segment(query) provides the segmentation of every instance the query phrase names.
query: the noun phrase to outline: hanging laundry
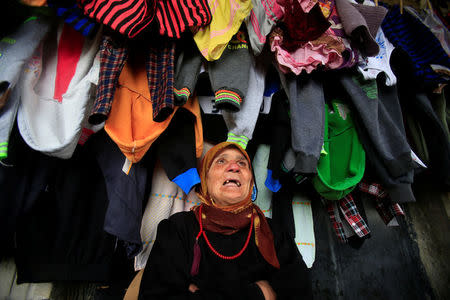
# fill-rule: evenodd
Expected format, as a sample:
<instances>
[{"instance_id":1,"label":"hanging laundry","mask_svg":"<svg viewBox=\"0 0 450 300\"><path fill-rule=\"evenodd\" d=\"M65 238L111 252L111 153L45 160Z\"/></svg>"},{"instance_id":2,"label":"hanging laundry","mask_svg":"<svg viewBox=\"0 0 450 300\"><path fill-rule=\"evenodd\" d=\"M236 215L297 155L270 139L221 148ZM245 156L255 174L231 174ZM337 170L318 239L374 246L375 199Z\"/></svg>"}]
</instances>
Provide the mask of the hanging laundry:
<instances>
[{"instance_id":1,"label":"hanging laundry","mask_svg":"<svg viewBox=\"0 0 450 300\"><path fill-rule=\"evenodd\" d=\"M130 38L136 37L139 33L149 26L151 22L152 22L156 12L156 1L138 0L77 0L78 6L83 10L84 14L100 23L108 26L112 29L117 31L125 35Z\"/></svg>"},{"instance_id":2,"label":"hanging laundry","mask_svg":"<svg viewBox=\"0 0 450 300\"><path fill-rule=\"evenodd\" d=\"M103 229L103 223L108 200L105 183L94 155L92 146L89 141L84 147L77 147L71 159L63 160L45 155L31 149L22 140L16 149L18 157L13 167L8 168L17 174L11 179L20 181L7 185L2 184L2 199L4 194L17 195L18 203L25 204L16 229L15 240L16 249L15 256L17 267L17 283L32 282L69 282L79 281L108 282L111 278L111 269L113 265L113 257L116 252L117 240ZM32 188L22 193L18 193L18 186Z\"/></svg>"},{"instance_id":3,"label":"hanging laundry","mask_svg":"<svg viewBox=\"0 0 450 300\"><path fill-rule=\"evenodd\" d=\"M102 41L100 45L100 63L99 78L96 92L96 96L93 108L89 117L89 122L92 124L99 124L105 121L110 113L112 100L116 89L118 80L125 62L128 56L128 47L125 41L113 35L109 32L106 32L102 37Z\"/></svg>"},{"instance_id":4,"label":"hanging laundry","mask_svg":"<svg viewBox=\"0 0 450 300\"><path fill-rule=\"evenodd\" d=\"M270 145L260 144L257 148L252 163L253 168L255 176L255 184L258 190L258 196L254 202L259 207L266 217L272 218L272 192L264 186L265 175L267 171L267 165L269 157L270 149Z\"/></svg>"},{"instance_id":5,"label":"hanging laundry","mask_svg":"<svg viewBox=\"0 0 450 300\"><path fill-rule=\"evenodd\" d=\"M211 84L215 97L215 106L219 109L223 109L233 111L239 111L246 95L247 95L249 84L249 75L253 59L249 49L247 34L243 27L230 41L219 60L205 63L207 68ZM203 60L199 51L186 49L179 57L177 65L175 88L176 99L181 103L193 92Z\"/></svg>"},{"instance_id":6,"label":"hanging laundry","mask_svg":"<svg viewBox=\"0 0 450 300\"><path fill-rule=\"evenodd\" d=\"M427 84L433 87L440 83L447 82L442 77L431 69L430 64L438 64L450 68L450 58L444 50L439 41L422 22L406 11L401 14L398 6L394 5L389 11L382 24L383 31L391 43L396 47L402 48L411 58L414 64L414 75L422 80Z\"/></svg>"},{"instance_id":7,"label":"hanging laundry","mask_svg":"<svg viewBox=\"0 0 450 300\"><path fill-rule=\"evenodd\" d=\"M377 175L377 179L384 185L393 201L398 202L411 202L415 200L411 187L415 165L411 156L411 149L407 141L396 86L389 87L385 85L385 80L384 76L379 76L376 81L365 81L360 74L342 73L336 80L342 85L355 109L357 116L354 121L362 144L366 153L368 163Z\"/></svg>"},{"instance_id":8,"label":"hanging laundry","mask_svg":"<svg viewBox=\"0 0 450 300\"><path fill-rule=\"evenodd\" d=\"M279 25L283 28L285 37L282 44L283 48L290 52L291 52L300 47L306 42L315 40L321 36L330 26L330 24L324 16L318 4L311 8L309 12L305 13L297 0L289 1L291 0L287 0L283 1L279 1L284 9L284 14L283 23Z\"/></svg>"},{"instance_id":9,"label":"hanging laundry","mask_svg":"<svg viewBox=\"0 0 450 300\"><path fill-rule=\"evenodd\" d=\"M400 49L396 48L393 53L391 59L392 68L398 79L398 97L402 106L404 115L410 114L420 128L423 132L423 146L427 149L429 158L427 171L442 187L446 188L450 187L450 144L447 133L443 125L434 111L429 99L423 89L423 81L416 77L414 70L416 66L405 52ZM410 140L416 153L421 157L421 154L416 147L416 144L413 144L414 140ZM386 189L389 189L385 183L381 182ZM411 128L407 127L408 131ZM395 200L391 195L394 202Z\"/></svg>"},{"instance_id":10,"label":"hanging laundry","mask_svg":"<svg viewBox=\"0 0 450 300\"><path fill-rule=\"evenodd\" d=\"M295 76L291 74L285 74L280 73L281 82L288 95L290 110L292 132L291 136L292 146L296 156L295 166L292 172L305 174L309 175L317 173L317 166L319 158L324 141L325 119L325 99L323 87L323 82L320 74L316 74Z\"/></svg>"},{"instance_id":11,"label":"hanging laundry","mask_svg":"<svg viewBox=\"0 0 450 300\"><path fill-rule=\"evenodd\" d=\"M20 101L19 89L15 89L15 87L21 75L22 70L32 56L38 46L50 29L50 21L42 18L33 16L27 19L16 31L0 40L0 160L7 157L7 151L9 136L14 123ZM28 69L29 72L38 72L38 69Z\"/></svg>"},{"instance_id":12,"label":"hanging laundry","mask_svg":"<svg viewBox=\"0 0 450 300\"><path fill-rule=\"evenodd\" d=\"M316 242L315 238L314 227L311 204L312 200L307 197L304 193L296 192L292 200L292 208L294 217L295 229L295 241L301 255L308 268L312 268L313 264L315 260L316 248Z\"/></svg>"},{"instance_id":13,"label":"hanging laundry","mask_svg":"<svg viewBox=\"0 0 450 300\"><path fill-rule=\"evenodd\" d=\"M199 127L200 131L196 133L196 116L186 109L182 107L177 110L168 127L161 135L156 142L156 154L160 161L169 179L175 183L187 194L196 184L200 183L200 178L197 169L197 157L199 157L203 150L202 148L196 149L196 136L203 137L202 127ZM202 146L201 139L198 144Z\"/></svg>"},{"instance_id":14,"label":"hanging laundry","mask_svg":"<svg viewBox=\"0 0 450 300\"><path fill-rule=\"evenodd\" d=\"M114 99L110 114L105 124L105 130L116 143L127 158L133 163L139 162L153 143L167 128L179 106L174 106L174 111L163 122L155 122L153 119L154 106L151 100L154 95L150 94L149 85L147 77L146 65L142 63L146 54L144 49L144 53L129 57L120 75L118 82L118 86L115 92ZM202 134L200 114L200 109L196 98L192 98L183 106L197 117L195 131L197 156L200 155L202 148ZM165 87L158 87L162 89Z\"/></svg>"},{"instance_id":15,"label":"hanging laundry","mask_svg":"<svg viewBox=\"0 0 450 300\"><path fill-rule=\"evenodd\" d=\"M95 35L99 29L99 24L92 19L84 15L82 10L78 7L75 0L70 1L66 1L48 0L47 5L55 10L57 16L62 18L68 24L85 36L91 37Z\"/></svg>"},{"instance_id":16,"label":"hanging laundry","mask_svg":"<svg viewBox=\"0 0 450 300\"><path fill-rule=\"evenodd\" d=\"M351 38L353 44L366 56L375 56L379 53L379 48L374 38L378 29L380 26L387 12L386 8L379 6L371 6L351 3L347 0L336 0L337 11L342 22L345 33Z\"/></svg>"},{"instance_id":17,"label":"hanging laundry","mask_svg":"<svg viewBox=\"0 0 450 300\"><path fill-rule=\"evenodd\" d=\"M330 69L348 68L356 64L358 57L356 51L351 48L349 43L346 39L343 28L336 10L336 6L334 0L330 1L319 1L315 10L310 10L310 14L314 11L318 12L320 7L321 13L329 24L331 24L325 32L316 39L307 41L292 51L288 51L284 46L288 37L281 26L275 28L270 35L270 50L275 53L276 60L280 70L285 73L292 72L298 76L304 69L307 74L319 68Z\"/></svg>"},{"instance_id":18,"label":"hanging laundry","mask_svg":"<svg viewBox=\"0 0 450 300\"><path fill-rule=\"evenodd\" d=\"M388 226L398 226L398 221L397 223L396 217L402 216L406 216L405 215L401 207L398 203L392 203L389 198L387 192L382 188L380 184L374 183L361 182L358 186L359 186L359 190L370 195L375 203L376 210L382 219L384 223Z\"/></svg>"},{"instance_id":19,"label":"hanging laundry","mask_svg":"<svg viewBox=\"0 0 450 300\"><path fill-rule=\"evenodd\" d=\"M353 120L353 115L347 105L340 100L333 99L330 103L326 105L325 114L325 124L324 143L323 148L326 153L322 153L317 165L317 176L312 178L312 182L315 189L322 197L328 200L339 200L347 196L357 185L361 180L364 174L365 168L365 152L357 134Z\"/></svg>"},{"instance_id":20,"label":"hanging laundry","mask_svg":"<svg viewBox=\"0 0 450 300\"><path fill-rule=\"evenodd\" d=\"M320 0L319 4L325 16L329 15L328 19L331 24L330 28L332 33L332 36L340 42L344 46L344 50L342 52L343 61L342 65L337 68L339 69L346 68L350 68L357 64L360 54L358 50L354 47L352 47L350 41L345 33L341 18L338 14L336 5L334 0L326 0L324 1Z\"/></svg>"},{"instance_id":21,"label":"hanging laundry","mask_svg":"<svg viewBox=\"0 0 450 300\"><path fill-rule=\"evenodd\" d=\"M390 66L390 60L391 54L394 49L394 47L385 36L381 28L380 27L375 38L380 50L377 56L373 57L365 57L361 56L358 65L358 71L363 75L364 79L369 80L373 80L377 78L378 74L384 72L386 76L386 85L389 86L395 85L397 83L397 79Z\"/></svg>"},{"instance_id":22,"label":"hanging laundry","mask_svg":"<svg viewBox=\"0 0 450 300\"><path fill-rule=\"evenodd\" d=\"M445 26L436 14L432 11L424 9L419 11L415 10L412 6L406 6L404 9L419 20L426 26L427 26L440 42L441 45L447 54L450 55L450 31Z\"/></svg>"},{"instance_id":23,"label":"hanging laundry","mask_svg":"<svg viewBox=\"0 0 450 300\"><path fill-rule=\"evenodd\" d=\"M163 122L174 110L174 71L175 49L175 43L166 40L162 40L157 45L149 47L149 52L146 56L145 63L147 74L148 85L153 109L152 117L155 122Z\"/></svg>"},{"instance_id":24,"label":"hanging laundry","mask_svg":"<svg viewBox=\"0 0 450 300\"><path fill-rule=\"evenodd\" d=\"M248 141L252 139L253 133L260 111L264 96L266 71L267 70L262 61L256 61L253 57L252 59L248 83L248 90L246 96L246 101L242 103L241 108L239 112L235 112L223 111L223 117L228 129L228 137L227 141L238 143L244 150L247 147Z\"/></svg>"},{"instance_id":25,"label":"hanging laundry","mask_svg":"<svg viewBox=\"0 0 450 300\"><path fill-rule=\"evenodd\" d=\"M234 35L237 33L242 24L244 19L248 16L252 8L252 4L251 0L225 0L221 1L215 0L208 0L208 4L211 10L212 20L209 25L194 30L194 40L200 52L206 60L211 61L217 60L219 59Z\"/></svg>"},{"instance_id":26,"label":"hanging laundry","mask_svg":"<svg viewBox=\"0 0 450 300\"><path fill-rule=\"evenodd\" d=\"M320 66L325 66L331 69L338 69L344 62L341 53L335 49L327 47L326 43L315 44L310 41L306 43L303 47L297 49L291 53L282 48L284 38L283 31L279 28L275 28L270 35L270 41L271 51L275 53L277 62L281 71L285 73L292 72L298 76L304 69L308 74ZM331 29L328 29L324 35L332 36Z\"/></svg>"},{"instance_id":27,"label":"hanging laundry","mask_svg":"<svg viewBox=\"0 0 450 300\"><path fill-rule=\"evenodd\" d=\"M195 29L209 25L212 19L212 15L207 0L157 0L156 15L159 25L159 33L162 35L166 35L170 37L180 38L182 33L186 31L190 28L194 28Z\"/></svg>"},{"instance_id":28,"label":"hanging laundry","mask_svg":"<svg viewBox=\"0 0 450 300\"><path fill-rule=\"evenodd\" d=\"M270 33L277 23L279 23L283 16L283 13L280 6L277 1L263 0L260 1L256 0L252 0L252 5L253 7L249 15L245 18L245 22L249 35L249 39L253 52L255 56L259 55L262 51L267 40L267 35Z\"/></svg>"},{"instance_id":29,"label":"hanging laundry","mask_svg":"<svg viewBox=\"0 0 450 300\"><path fill-rule=\"evenodd\" d=\"M18 126L22 136L29 146L34 149L56 157L67 159L72 156L80 136L83 123L86 117L89 102L94 100L91 96L98 82L99 66L99 58L96 54L100 43L101 32L99 31L94 39L85 38L67 24L60 22L56 29L49 33L48 37L42 45L39 52L29 63L24 72L20 84L20 104L17 117ZM31 68L32 72L26 71Z\"/></svg>"},{"instance_id":30,"label":"hanging laundry","mask_svg":"<svg viewBox=\"0 0 450 300\"><path fill-rule=\"evenodd\" d=\"M289 115L289 106L286 95L283 90L281 90L275 93L272 101L269 115L260 114L256 124L252 139L248 142L247 151L251 158L256 152L258 145L263 144L270 145L270 149L269 160L267 165L266 178L264 182L265 186L271 191L275 193L279 191L282 186L280 179L287 171L282 169L281 165L286 152L289 148L291 144L291 131Z\"/></svg>"},{"instance_id":31,"label":"hanging laundry","mask_svg":"<svg viewBox=\"0 0 450 300\"><path fill-rule=\"evenodd\" d=\"M148 172L147 165L142 162L131 164L124 156L118 147L102 129L93 139L92 144L93 151L105 182L108 201L103 224L104 231L116 237L124 243L127 256L132 257L141 251L142 245L139 231L143 213L142 204L145 199L145 192L147 181Z\"/></svg>"},{"instance_id":32,"label":"hanging laundry","mask_svg":"<svg viewBox=\"0 0 450 300\"><path fill-rule=\"evenodd\" d=\"M296 187L295 182L289 173L285 173L280 179L281 184L281 188L276 192L272 193L271 206L272 204L272 222L276 224L281 229L287 233L293 238L300 235L299 234L301 231L295 223L295 217L299 218L300 216L294 214L294 191L297 195L296 202L300 202L297 191L295 191ZM299 223L297 220L297 225ZM270 160L270 153L269 158Z\"/></svg>"},{"instance_id":33,"label":"hanging laundry","mask_svg":"<svg viewBox=\"0 0 450 300\"><path fill-rule=\"evenodd\" d=\"M135 257L134 264L135 270L139 270L144 269L156 238L157 228L160 221L167 218L176 212L187 211L192 207L199 204L200 200L196 197L195 192L190 193L188 197L179 186L173 182L169 180L161 164L157 162L153 171L152 183L150 196L146 205L142 219L142 223L140 231L143 247L142 251Z\"/></svg>"},{"instance_id":34,"label":"hanging laundry","mask_svg":"<svg viewBox=\"0 0 450 300\"><path fill-rule=\"evenodd\" d=\"M366 222L361 215L359 211L351 194L349 194L342 199L338 201L326 201L326 208L328 212L332 226L339 241L344 243L348 242L349 234L346 234L344 227L344 224L341 218L340 214L341 212L345 220L351 227L354 233L360 238L365 238L370 237L370 230Z\"/></svg>"}]
</instances>

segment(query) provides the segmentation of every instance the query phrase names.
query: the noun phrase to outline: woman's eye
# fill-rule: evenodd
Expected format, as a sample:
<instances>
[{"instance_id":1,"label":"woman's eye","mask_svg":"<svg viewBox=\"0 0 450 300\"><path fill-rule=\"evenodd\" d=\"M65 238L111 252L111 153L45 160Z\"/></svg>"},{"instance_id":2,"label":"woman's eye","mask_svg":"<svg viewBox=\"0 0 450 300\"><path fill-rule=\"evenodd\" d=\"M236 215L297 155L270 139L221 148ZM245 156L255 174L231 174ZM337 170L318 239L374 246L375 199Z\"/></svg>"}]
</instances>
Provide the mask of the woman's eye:
<instances>
[{"instance_id":1,"label":"woman's eye","mask_svg":"<svg viewBox=\"0 0 450 300\"><path fill-rule=\"evenodd\" d=\"M217 162L218 164L222 164L226 161L223 159L218 159Z\"/></svg>"},{"instance_id":2,"label":"woman's eye","mask_svg":"<svg viewBox=\"0 0 450 300\"><path fill-rule=\"evenodd\" d=\"M243 161L240 161L239 160L238 165L242 167L246 167L247 165L247 163Z\"/></svg>"}]
</instances>

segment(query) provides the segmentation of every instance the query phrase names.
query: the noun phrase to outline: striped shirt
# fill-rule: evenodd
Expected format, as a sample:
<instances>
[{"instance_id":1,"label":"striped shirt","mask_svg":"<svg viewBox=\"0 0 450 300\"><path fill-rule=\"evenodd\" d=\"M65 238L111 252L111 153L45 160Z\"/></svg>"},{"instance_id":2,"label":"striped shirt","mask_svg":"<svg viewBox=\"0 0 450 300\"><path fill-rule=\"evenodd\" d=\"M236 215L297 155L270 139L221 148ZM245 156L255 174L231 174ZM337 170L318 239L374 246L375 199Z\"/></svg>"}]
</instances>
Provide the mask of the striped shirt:
<instances>
[{"instance_id":1,"label":"striped shirt","mask_svg":"<svg viewBox=\"0 0 450 300\"><path fill-rule=\"evenodd\" d=\"M400 15L399 6L395 4L389 11L382 24L383 31L388 39L395 47L399 47L408 53L414 64L415 76L421 78L427 83L437 84L445 82L445 79L431 69L430 64L435 64L450 67L450 57L446 54L439 41L425 25L419 20L406 11Z\"/></svg>"}]
</instances>

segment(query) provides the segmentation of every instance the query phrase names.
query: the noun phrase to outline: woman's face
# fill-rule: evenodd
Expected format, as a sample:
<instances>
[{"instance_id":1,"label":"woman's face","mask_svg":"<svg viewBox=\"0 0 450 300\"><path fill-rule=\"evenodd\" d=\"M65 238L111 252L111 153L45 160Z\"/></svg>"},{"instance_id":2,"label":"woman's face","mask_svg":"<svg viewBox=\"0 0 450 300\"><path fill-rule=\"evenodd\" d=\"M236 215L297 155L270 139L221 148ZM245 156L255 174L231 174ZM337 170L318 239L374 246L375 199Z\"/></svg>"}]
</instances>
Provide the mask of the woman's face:
<instances>
[{"instance_id":1,"label":"woman's face","mask_svg":"<svg viewBox=\"0 0 450 300\"><path fill-rule=\"evenodd\" d=\"M245 199L249 195L253 175L250 169L249 163L243 154L237 149L231 146L230 148L226 148L219 152L214 159L210 168L206 176L206 182L208 193L218 206L222 207L231 205L239 202Z\"/></svg>"}]
</instances>

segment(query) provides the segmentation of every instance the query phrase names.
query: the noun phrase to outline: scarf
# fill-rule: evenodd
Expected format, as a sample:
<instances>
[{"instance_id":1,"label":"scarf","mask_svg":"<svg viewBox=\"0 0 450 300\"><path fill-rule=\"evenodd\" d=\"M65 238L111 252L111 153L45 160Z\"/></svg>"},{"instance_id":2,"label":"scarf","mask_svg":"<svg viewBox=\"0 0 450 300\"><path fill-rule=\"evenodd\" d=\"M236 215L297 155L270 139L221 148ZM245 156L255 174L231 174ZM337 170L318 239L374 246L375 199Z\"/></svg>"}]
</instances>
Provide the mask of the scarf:
<instances>
[{"instance_id":1,"label":"scarf","mask_svg":"<svg viewBox=\"0 0 450 300\"><path fill-rule=\"evenodd\" d=\"M201 164L200 172L201 184L197 192L197 194L201 201L201 204L192 208L197 220L201 226L200 232L197 236L196 242L194 246L194 257L191 272L192 276L197 275L200 261L200 249L198 245L198 240L202 233L213 253L214 251L206 237L203 231L209 231L229 235L249 226L253 222L253 228L250 227L249 237L251 233L251 229L255 231L255 242L259 251L265 260L271 265L276 268L280 267L276 254L274 245L273 234L263 213L258 206L251 201L251 192L254 186L254 182L250 185L250 189L246 198L242 201L233 205L224 207L218 207L211 198L207 190L206 176L216 155L222 150L229 147L233 147L239 150L245 157L249 163L250 169L252 172L249 155L237 144L230 142L222 142L209 150L204 157ZM244 252L248 241L247 241L243 248ZM225 258L226 259L233 259L237 257Z\"/></svg>"}]
</instances>

